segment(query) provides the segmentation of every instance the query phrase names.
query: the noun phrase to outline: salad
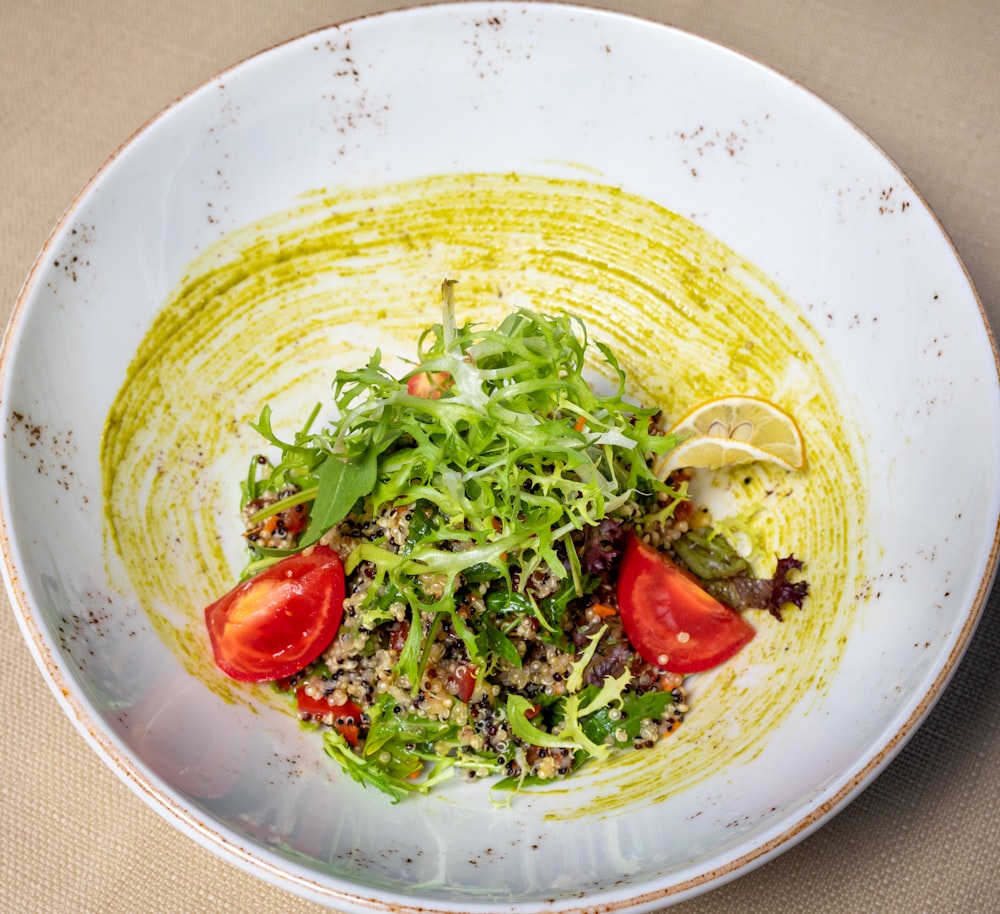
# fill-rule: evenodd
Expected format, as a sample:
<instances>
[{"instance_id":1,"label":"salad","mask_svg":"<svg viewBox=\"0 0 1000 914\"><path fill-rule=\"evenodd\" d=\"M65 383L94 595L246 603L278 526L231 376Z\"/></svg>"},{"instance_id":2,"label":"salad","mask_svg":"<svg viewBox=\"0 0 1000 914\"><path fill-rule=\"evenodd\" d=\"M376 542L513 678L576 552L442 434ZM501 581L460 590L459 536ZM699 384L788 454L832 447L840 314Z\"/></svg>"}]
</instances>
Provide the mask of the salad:
<instances>
[{"instance_id":1,"label":"salad","mask_svg":"<svg viewBox=\"0 0 1000 914\"><path fill-rule=\"evenodd\" d=\"M442 321L420 335L414 368L399 379L387 371L377 350L362 369L338 372L332 386L336 419L315 431L319 406L291 442L277 437L267 405L254 425L271 454L254 456L241 489L248 558L240 583L204 611L216 666L235 680L271 683L295 705L301 722L320 731L326 752L354 779L399 799L459 775L509 789L567 776L590 760L653 746L685 720L685 677L724 663L755 636L745 610L766 610L779 618L787 604L801 607L809 588L793 555L777 561L771 576L759 577L726 528L694 505L687 488L693 469L670 465L669 455L683 442L655 408L637 406L626 397L626 376L608 346L589 340L586 327L574 316L517 309L495 327L456 323L452 281L444 282ZM614 381L612 393L598 393L584 376L586 362Z\"/></svg>"}]
</instances>

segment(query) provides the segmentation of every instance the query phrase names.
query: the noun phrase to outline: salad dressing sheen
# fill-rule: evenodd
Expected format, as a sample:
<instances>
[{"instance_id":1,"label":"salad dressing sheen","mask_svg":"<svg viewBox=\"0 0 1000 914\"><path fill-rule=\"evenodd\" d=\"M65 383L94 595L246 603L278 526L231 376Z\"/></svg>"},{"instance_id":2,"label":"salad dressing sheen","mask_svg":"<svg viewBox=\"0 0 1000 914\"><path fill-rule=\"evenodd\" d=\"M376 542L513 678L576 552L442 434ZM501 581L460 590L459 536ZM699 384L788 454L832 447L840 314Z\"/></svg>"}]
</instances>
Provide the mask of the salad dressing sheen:
<instances>
[{"instance_id":1,"label":"salad dressing sheen","mask_svg":"<svg viewBox=\"0 0 1000 914\"><path fill-rule=\"evenodd\" d=\"M732 661L689 682L691 708L684 725L652 751L669 755L668 763L652 765L645 752L622 752L600 773L601 797L585 808L572 804L573 784L596 765L550 788L567 796L566 816L590 815L668 796L720 768L755 758L767 733L793 711L803 715L816 705L836 667L863 593L865 482L860 432L847 413L821 343L802 312L765 274L691 221L645 199L597 183L520 175L473 174L435 177L381 187L313 192L290 209L230 233L196 259L152 323L107 417L101 455L109 566L121 564L122 588L134 593L160 636L192 675L228 700L260 705L276 701L267 691L235 689L213 667L201 609L230 586L241 557L238 484L258 441L247 425L267 402L274 406L276 432L292 434L316 402L327 400L335 370L361 366L376 347L402 372L422 329L440 319L439 287L444 278L455 279L458 320L497 322L515 306L572 312L584 320L591 336L611 346L630 380L630 395L675 417L701 401L729 394L764 396L795 417L806 441L808 468L791 474L763 465L735 468L702 486L716 517L754 511L752 525L766 540L757 562L793 552L805 561L811 591L803 610L790 610L781 624L764 612L747 614L759 636Z\"/></svg>"}]
</instances>

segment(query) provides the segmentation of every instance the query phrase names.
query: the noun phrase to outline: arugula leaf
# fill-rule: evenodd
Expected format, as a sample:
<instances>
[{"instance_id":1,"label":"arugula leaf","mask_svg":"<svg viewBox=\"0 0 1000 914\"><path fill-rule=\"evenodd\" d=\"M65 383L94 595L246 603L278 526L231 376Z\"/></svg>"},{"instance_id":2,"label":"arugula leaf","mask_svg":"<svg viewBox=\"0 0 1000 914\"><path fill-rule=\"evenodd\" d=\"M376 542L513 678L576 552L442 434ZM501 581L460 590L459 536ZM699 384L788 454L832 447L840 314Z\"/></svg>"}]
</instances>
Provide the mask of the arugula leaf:
<instances>
[{"instance_id":1,"label":"arugula leaf","mask_svg":"<svg viewBox=\"0 0 1000 914\"><path fill-rule=\"evenodd\" d=\"M516 648L509 638L498 628L492 622L489 617L483 617L480 622L480 633L477 639L481 654L501 660L505 660L513 666L520 669L522 665L522 659Z\"/></svg>"},{"instance_id":2,"label":"arugula leaf","mask_svg":"<svg viewBox=\"0 0 1000 914\"><path fill-rule=\"evenodd\" d=\"M500 569L489 563L485 562L481 562L464 569L462 573L463 577L467 583L483 583L498 580L504 578L504 572Z\"/></svg>"},{"instance_id":3,"label":"arugula leaf","mask_svg":"<svg viewBox=\"0 0 1000 914\"><path fill-rule=\"evenodd\" d=\"M609 736L619 749L628 746L638 735L644 719L656 721L660 720L666 708L674 702L672 694L666 691L651 691L638 696L633 693L625 693L622 697L621 706L614 715L610 706L593 711L582 723L582 728L589 738L597 743L604 743ZM585 701L588 690L598 691L597 686L589 686L582 693Z\"/></svg>"},{"instance_id":4,"label":"arugula leaf","mask_svg":"<svg viewBox=\"0 0 1000 914\"><path fill-rule=\"evenodd\" d=\"M597 586L598 578L592 575L585 575L576 580L569 578L565 579L554 593L538 601L539 616L543 624L538 633L539 639L552 644L560 650L569 651L573 649L569 635L563 627L571 602L579 597L592 593Z\"/></svg>"},{"instance_id":5,"label":"arugula leaf","mask_svg":"<svg viewBox=\"0 0 1000 914\"><path fill-rule=\"evenodd\" d=\"M509 613L534 614L535 610L535 604L530 598L520 592L503 589L494 589L487 592L484 597L484 602L489 613L496 615L501 615Z\"/></svg>"},{"instance_id":6,"label":"arugula leaf","mask_svg":"<svg viewBox=\"0 0 1000 914\"><path fill-rule=\"evenodd\" d=\"M370 726L363 753L366 759L387 750L401 757L409 757L416 749L405 750L406 745L429 744L432 748L434 743L443 740L454 740L460 728L453 722L422 717L411 713L403 713L397 710L395 697L384 693L370 710Z\"/></svg>"},{"instance_id":7,"label":"arugula leaf","mask_svg":"<svg viewBox=\"0 0 1000 914\"><path fill-rule=\"evenodd\" d=\"M316 542L331 528L345 518L357 502L373 490L377 476L377 453L374 448L369 448L360 460L350 462L333 455L328 456L318 467L317 474L318 489L311 512L309 526L298 543L301 548Z\"/></svg>"}]
</instances>

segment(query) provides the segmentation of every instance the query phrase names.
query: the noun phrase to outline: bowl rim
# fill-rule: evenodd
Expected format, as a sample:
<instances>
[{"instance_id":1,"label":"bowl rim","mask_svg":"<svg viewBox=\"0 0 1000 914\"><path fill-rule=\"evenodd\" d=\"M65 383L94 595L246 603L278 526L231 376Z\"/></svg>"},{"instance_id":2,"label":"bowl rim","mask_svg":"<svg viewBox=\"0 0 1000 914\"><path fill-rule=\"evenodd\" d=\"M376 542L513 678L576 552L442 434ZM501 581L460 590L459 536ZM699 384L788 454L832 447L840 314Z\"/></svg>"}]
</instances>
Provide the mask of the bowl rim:
<instances>
[{"instance_id":1,"label":"bowl rim","mask_svg":"<svg viewBox=\"0 0 1000 914\"><path fill-rule=\"evenodd\" d=\"M210 815L197 815L174 796L175 790L141 766L100 722L97 714L64 671L55 644L38 618L21 583L17 538L10 525L4 500L0 499L0 568L12 610L34 660L66 715L98 756L145 804L204 848L274 885L320 903L352 904L358 910L382 909L386 896L347 891L307 875L305 870L284 857L280 865L269 859L266 851L248 846L212 824ZM40 248L19 291L0 344L0 392L6 391L23 317L28 312L41 271L64 229L100 180L139 137L146 135L174 110L224 77L276 51L329 31L399 16L434 16L460 7L469 12L545 7L580 16L632 22L674 34L692 42L729 53L787 83L833 113L883 157L930 216L963 275L979 313L994 358L994 382L1000 382L1000 350L979 294L953 241L933 209L891 156L854 121L794 78L725 43L647 16L564 0L437 0L417 6L400 6L334 21L271 44L210 75L156 111L119 144L71 199ZM766 863L809 836L859 795L906 745L939 700L965 654L982 617L1000 565L1000 515L994 521L993 540L974 595L947 656L919 703L886 741L829 796L792 818L780 832L717 868L682 881L647 889L615 890L599 897L601 911L630 911L679 902L729 882ZM412 903L401 894L392 901L391 910L403 914L425 914L432 911L499 911L502 906L457 899L456 906ZM593 905L567 896L555 905L516 903L501 909L526 913L547 910L573 914L593 910ZM0 486L6 488L7 449L0 447Z\"/></svg>"}]
</instances>

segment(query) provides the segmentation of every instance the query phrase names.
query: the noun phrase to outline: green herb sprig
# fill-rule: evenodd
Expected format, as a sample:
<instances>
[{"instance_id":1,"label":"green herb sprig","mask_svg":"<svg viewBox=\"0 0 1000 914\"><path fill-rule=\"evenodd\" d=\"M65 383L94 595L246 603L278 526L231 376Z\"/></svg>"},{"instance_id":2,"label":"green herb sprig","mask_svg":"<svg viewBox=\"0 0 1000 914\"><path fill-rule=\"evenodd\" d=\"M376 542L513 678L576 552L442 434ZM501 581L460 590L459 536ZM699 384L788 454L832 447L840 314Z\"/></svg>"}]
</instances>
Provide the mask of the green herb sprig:
<instances>
[{"instance_id":1,"label":"green herb sprig","mask_svg":"<svg viewBox=\"0 0 1000 914\"><path fill-rule=\"evenodd\" d=\"M377 351L362 369L338 372L332 385L336 418L320 431L302 430L292 442L282 442L272 431L270 409L264 408L255 427L282 455L265 477L245 482L246 494L293 485L298 492L285 500L308 506L310 522L299 540L299 549L317 541L352 514L372 516L378 511L421 503L436 520L402 550L376 540L353 550L347 572L368 561L374 569L369 601L373 608L388 587L408 605L411 631L397 669L416 690L420 680L425 639L435 627L429 619L446 616L467 647L471 663L492 670L500 659L512 660L512 647L494 613L480 620L459 614L456 597L464 577L503 583L520 611L531 614L557 640L551 605L542 608L523 587L534 572L548 572L566 581L561 601L583 593L585 585L572 534L597 523L631 501L671 490L651 472L649 458L672 450L677 440L651 427L655 410L637 407L625 397L625 374L606 345L588 340L584 323L565 313L545 315L521 307L493 328L455 322L454 282L442 286L443 318L420 337L416 367L401 379L390 375ZM422 374L438 380L434 398L414 394L407 383ZM611 394L597 393L586 376L591 370L613 382ZM256 571L278 556L256 547L250 563ZM424 575L438 576L444 583L432 595L421 582Z\"/></svg>"}]
</instances>

